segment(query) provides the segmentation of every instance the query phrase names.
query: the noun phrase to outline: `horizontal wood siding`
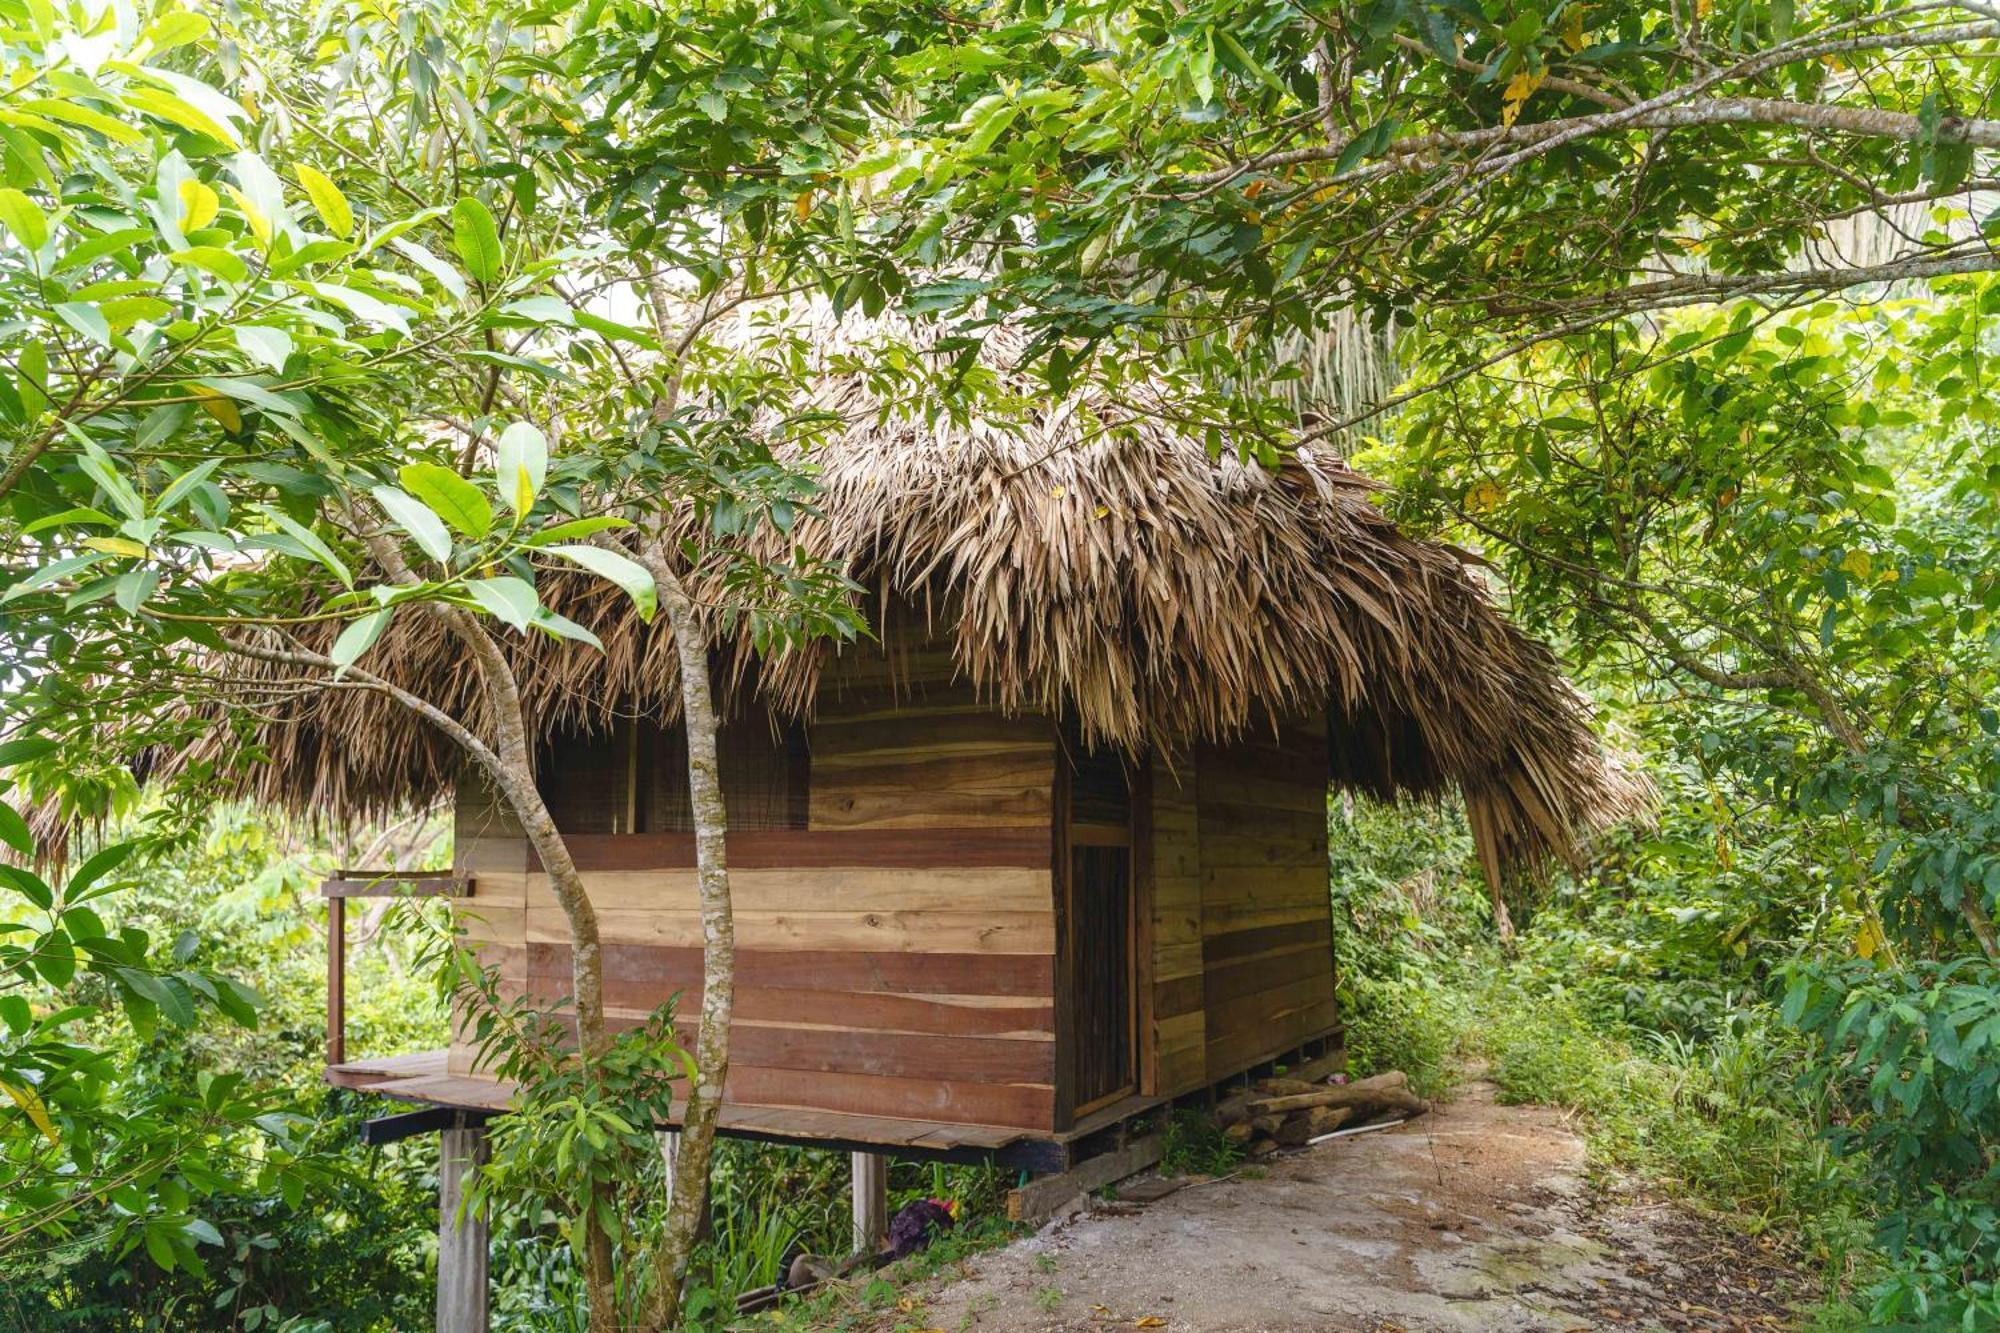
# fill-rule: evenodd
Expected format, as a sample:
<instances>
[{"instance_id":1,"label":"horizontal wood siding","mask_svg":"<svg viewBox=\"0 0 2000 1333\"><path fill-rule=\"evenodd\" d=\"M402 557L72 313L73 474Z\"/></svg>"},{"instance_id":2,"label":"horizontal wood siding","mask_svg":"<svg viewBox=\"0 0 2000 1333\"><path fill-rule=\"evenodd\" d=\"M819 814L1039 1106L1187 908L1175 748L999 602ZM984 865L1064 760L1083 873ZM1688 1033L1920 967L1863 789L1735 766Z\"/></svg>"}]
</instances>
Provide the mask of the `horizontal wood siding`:
<instances>
[{"instance_id":1,"label":"horizontal wood siding","mask_svg":"<svg viewBox=\"0 0 2000 1333\"><path fill-rule=\"evenodd\" d=\"M1155 758L1152 769L1150 814L1152 895L1152 1034L1156 1094L1172 1097L1203 1086L1206 1081L1204 957L1202 927L1202 879L1195 779L1192 758L1172 765Z\"/></svg>"},{"instance_id":2,"label":"horizontal wood siding","mask_svg":"<svg viewBox=\"0 0 2000 1333\"><path fill-rule=\"evenodd\" d=\"M1335 1025L1326 831L1327 754L1324 728L1299 725L1234 746L1200 748L1195 759L1198 810L1194 834L1199 884L1204 1075L1209 1081L1225 1078L1327 1031Z\"/></svg>"},{"instance_id":3,"label":"horizontal wood siding","mask_svg":"<svg viewBox=\"0 0 2000 1333\"><path fill-rule=\"evenodd\" d=\"M878 662L833 668L819 718L805 732L810 765L804 829L732 831L729 846L738 945L736 1005L728 1101L1049 1131L1054 1125L1054 915L1050 852L1054 735L1042 720L1007 720L984 711L933 662L918 658L913 669L930 685L889 694ZM603 931L607 1013L615 1027L637 1024L678 992L677 1021L692 1025L700 1003L702 939L691 837L679 832L571 839ZM548 1002L568 993L570 973L567 920L525 850L514 844L511 872L495 861L460 908L493 945L487 955L510 981ZM474 832L468 852L484 860L490 835Z\"/></svg>"}]
</instances>

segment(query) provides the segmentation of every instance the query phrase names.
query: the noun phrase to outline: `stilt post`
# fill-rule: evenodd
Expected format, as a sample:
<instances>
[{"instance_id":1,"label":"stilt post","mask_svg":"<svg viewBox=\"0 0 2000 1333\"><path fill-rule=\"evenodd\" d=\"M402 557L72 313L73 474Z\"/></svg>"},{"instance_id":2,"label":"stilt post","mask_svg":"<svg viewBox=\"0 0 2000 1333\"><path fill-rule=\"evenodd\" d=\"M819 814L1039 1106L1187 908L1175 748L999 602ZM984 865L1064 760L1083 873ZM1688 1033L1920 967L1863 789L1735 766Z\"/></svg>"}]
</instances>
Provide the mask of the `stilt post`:
<instances>
[{"instance_id":1,"label":"stilt post","mask_svg":"<svg viewBox=\"0 0 2000 1333\"><path fill-rule=\"evenodd\" d=\"M887 1204L887 1175L888 1157L884 1154L857 1151L851 1154L851 1187L854 1245L857 1252L872 1254L886 1234L888 1225Z\"/></svg>"},{"instance_id":2,"label":"stilt post","mask_svg":"<svg viewBox=\"0 0 2000 1333\"><path fill-rule=\"evenodd\" d=\"M488 1333L488 1223L483 1213L461 1209L479 1167L490 1158L488 1132L479 1124L461 1124L440 1131L437 1329L439 1333Z\"/></svg>"}]
</instances>

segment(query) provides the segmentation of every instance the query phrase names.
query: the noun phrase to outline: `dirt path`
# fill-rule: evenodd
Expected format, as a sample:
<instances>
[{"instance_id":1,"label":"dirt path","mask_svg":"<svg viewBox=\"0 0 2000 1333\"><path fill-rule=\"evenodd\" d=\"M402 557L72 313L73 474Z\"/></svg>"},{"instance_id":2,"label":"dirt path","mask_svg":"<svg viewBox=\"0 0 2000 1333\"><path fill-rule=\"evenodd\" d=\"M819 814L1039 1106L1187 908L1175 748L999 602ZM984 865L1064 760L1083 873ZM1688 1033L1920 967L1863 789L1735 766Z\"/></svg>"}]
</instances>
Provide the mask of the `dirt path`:
<instances>
[{"instance_id":1,"label":"dirt path","mask_svg":"<svg viewBox=\"0 0 2000 1333\"><path fill-rule=\"evenodd\" d=\"M1649 1201L1595 1186L1586 1177L1583 1144L1551 1109L1496 1106L1491 1085L1474 1082L1438 1112L1393 1130L1338 1139L1264 1165L1263 1171L1189 1187L1144 1207L1112 1203L966 1264L967 1275L927 1293L916 1326L953 1330L1103 1330L1138 1327L1205 1333L1549 1331L1626 1328L1765 1330L1789 1327L1788 1301L1804 1284L1754 1242L1709 1227L1666 1201Z\"/></svg>"}]
</instances>

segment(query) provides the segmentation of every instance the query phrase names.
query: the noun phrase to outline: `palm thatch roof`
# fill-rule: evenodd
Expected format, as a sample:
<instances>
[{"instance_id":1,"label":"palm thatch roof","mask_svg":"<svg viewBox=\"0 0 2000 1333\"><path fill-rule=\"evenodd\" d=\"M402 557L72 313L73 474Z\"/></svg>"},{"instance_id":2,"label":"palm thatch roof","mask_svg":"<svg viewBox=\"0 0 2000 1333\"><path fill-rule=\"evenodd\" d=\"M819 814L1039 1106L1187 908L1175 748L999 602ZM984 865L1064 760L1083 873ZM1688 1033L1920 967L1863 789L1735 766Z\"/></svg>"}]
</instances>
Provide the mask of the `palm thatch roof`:
<instances>
[{"instance_id":1,"label":"palm thatch roof","mask_svg":"<svg viewBox=\"0 0 2000 1333\"><path fill-rule=\"evenodd\" d=\"M1290 717L1331 716L1334 780L1385 799L1464 793L1489 874L1570 856L1585 834L1644 806L1646 786L1605 755L1580 696L1562 679L1549 650L1508 623L1456 549L1402 533L1371 500L1372 483L1339 462L1300 451L1276 471L1207 450L1169 427L1130 386L1116 403L1089 388L1007 420L934 421L877 396L850 345L823 365L814 400L844 424L809 450L787 445L788 459L817 473L820 513L801 519L789 537L766 531L758 554L782 562L795 542L865 587L872 621L890 607L914 607L963 679L997 710L1068 716L1090 744L1179 752L1198 742L1225 742ZM244 792L334 820L431 800L450 790L458 764L450 744L392 702L357 690L292 693L258 713L248 738L269 762L239 768ZM607 651L539 636L511 641L528 712L545 737L602 728L618 714L676 715L677 665L665 623L642 624L625 596L601 581L545 574L543 599L602 638ZM810 717L821 681L838 654L881 652L879 644L820 645L759 658L745 633L716 631L717 661L727 707ZM473 667L430 616L402 615L363 663L480 726ZM242 743L220 728L179 760L217 760Z\"/></svg>"}]
</instances>

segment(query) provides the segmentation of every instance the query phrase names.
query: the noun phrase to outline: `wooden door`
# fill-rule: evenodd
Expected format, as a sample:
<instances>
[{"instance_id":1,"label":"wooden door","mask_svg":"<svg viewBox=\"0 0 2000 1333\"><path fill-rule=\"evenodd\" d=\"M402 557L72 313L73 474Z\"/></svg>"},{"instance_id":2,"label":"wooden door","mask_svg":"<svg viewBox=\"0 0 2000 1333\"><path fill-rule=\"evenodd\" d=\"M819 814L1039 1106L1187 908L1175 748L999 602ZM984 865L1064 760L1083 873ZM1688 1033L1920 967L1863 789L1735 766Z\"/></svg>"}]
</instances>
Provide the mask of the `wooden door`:
<instances>
[{"instance_id":1,"label":"wooden door","mask_svg":"<svg viewBox=\"0 0 2000 1333\"><path fill-rule=\"evenodd\" d=\"M1071 852L1070 897L1070 974L1074 1029L1072 1081L1075 1107L1080 1112L1129 1093L1134 1089L1133 921L1129 846L1075 845Z\"/></svg>"},{"instance_id":2,"label":"wooden door","mask_svg":"<svg viewBox=\"0 0 2000 1333\"><path fill-rule=\"evenodd\" d=\"M1108 753L1075 757L1065 792L1067 854L1063 959L1069 1000L1068 1099L1074 1116L1133 1092L1137 1085L1135 943L1137 932L1131 834L1131 796L1122 758Z\"/></svg>"}]
</instances>

